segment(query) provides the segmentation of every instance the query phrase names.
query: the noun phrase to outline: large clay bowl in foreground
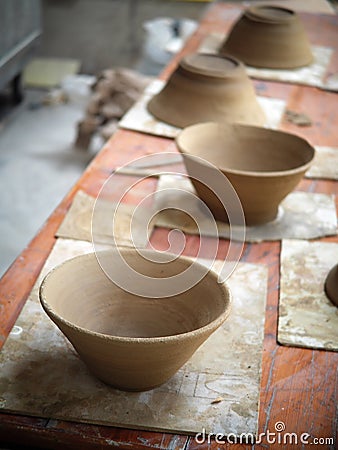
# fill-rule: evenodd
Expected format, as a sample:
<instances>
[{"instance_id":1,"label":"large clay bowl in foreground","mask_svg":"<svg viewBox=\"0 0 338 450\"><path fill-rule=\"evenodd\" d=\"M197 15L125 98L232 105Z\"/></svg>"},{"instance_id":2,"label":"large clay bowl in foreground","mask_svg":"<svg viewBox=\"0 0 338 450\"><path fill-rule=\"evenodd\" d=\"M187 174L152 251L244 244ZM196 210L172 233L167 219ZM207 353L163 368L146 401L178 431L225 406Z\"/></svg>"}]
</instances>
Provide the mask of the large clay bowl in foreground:
<instances>
[{"instance_id":1,"label":"large clay bowl in foreground","mask_svg":"<svg viewBox=\"0 0 338 450\"><path fill-rule=\"evenodd\" d=\"M209 187L196 180L202 178L204 172L208 169L210 179L215 177L212 172L220 170L228 179L237 193L242 205L247 225L254 225L269 222L276 218L280 202L294 189L310 166L314 156L314 148L305 140L297 136L279 131L242 125L230 124L205 123L188 127L181 132L176 140L179 149L183 155L188 174L191 178L199 196L218 220L227 221L227 214L217 197L210 191ZM208 167L208 163L212 164L215 168Z\"/></svg>"},{"instance_id":2,"label":"large clay bowl in foreground","mask_svg":"<svg viewBox=\"0 0 338 450\"><path fill-rule=\"evenodd\" d=\"M45 278L40 287L40 301L45 311L70 341L91 372L103 381L119 389L138 391L151 389L167 381L193 354L202 343L225 321L230 311L230 293L226 285L218 283L217 275L194 262L193 268L194 274L200 272L205 275L195 286L178 295L162 298L154 298L134 295L120 288L107 277L101 268L94 253L73 258L52 270ZM122 256L134 270L147 276L158 279L174 276L189 268L192 263L188 258L180 257L169 263L167 254L156 255L162 263L148 261L156 252L151 250L146 251L147 259L140 256L134 249L120 249ZM115 250L99 252L99 261L109 265L115 270Z\"/></svg>"},{"instance_id":3,"label":"large clay bowl in foreground","mask_svg":"<svg viewBox=\"0 0 338 450\"><path fill-rule=\"evenodd\" d=\"M158 119L169 124L182 128L196 123L210 121L245 123L255 125L264 125L266 120L263 112L257 101L252 83L246 73L244 65L234 57L203 54L192 54L183 58L163 89L149 101L147 107L149 112Z\"/></svg>"},{"instance_id":4,"label":"large clay bowl in foreground","mask_svg":"<svg viewBox=\"0 0 338 450\"><path fill-rule=\"evenodd\" d=\"M248 8L234 25L220 49L220 54L231 54L238 58L248 65L257 67L279 69L291 69L308 65L314 60L309 42L301 21L296 13L292 10L278 6L263 5Z\"/></svg>"}]
</instances>

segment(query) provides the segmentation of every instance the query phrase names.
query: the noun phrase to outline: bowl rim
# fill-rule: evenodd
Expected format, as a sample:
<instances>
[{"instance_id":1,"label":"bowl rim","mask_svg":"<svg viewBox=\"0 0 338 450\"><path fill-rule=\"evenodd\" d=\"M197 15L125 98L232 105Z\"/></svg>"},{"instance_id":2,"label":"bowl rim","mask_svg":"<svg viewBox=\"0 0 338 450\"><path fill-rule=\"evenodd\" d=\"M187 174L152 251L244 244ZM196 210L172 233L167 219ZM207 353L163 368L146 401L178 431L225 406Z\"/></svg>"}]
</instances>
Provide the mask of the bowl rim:
<instances>
[{"instance_id":1,"label":"bowl rim","mask_svg":"<svg viewBox=\"0 0 338 450\"><path fill-rule=\"evenodd\" d=\"M244 11L243 16L252 21L256 22L272 24L276 24L280 25L289 24L293 22L298 18L297 14L295 10L279 4L271 5L273 4L263 4L259 5L253 5L249 7ZM281 16L277 18L269 17L269 15L263 13L267 10L283 11L288 14L283 17Z\"/></svg>"},{"instance_id":2,"label":"bowl rim","mask_svg":"<svg viewBox=\"0 0 338 450\"><path fill-rule=\"evenodd\" d=\"M86 328L79 326L64 318L54 311L46 298L45 291L46 286L50 277L62 267L76 260L90 259L94 257L97 261L96 253L107 253L115 250L113 248L108 250L103 250L99 252L92 252L79 255L66 260L52 268L44 277L39 287L39 297L41 306L52 321L59 327L54 319L56 319L63 324L78 332L106 341L118 342L122 344L133 343L138 343L146 345L150 345L156 343L163 343L172 342L184 339L188 340L196 337L210 331L210 333L217 329L228 317L231 311L232 303L232 294L226 282L218 282L218 274L210 268L206 273L202 279L207 276L211 276L219 288L221 296L225 305L224 311L215 319L203 326L193 330L177 334L167 336L147 337L137 337L121 336L102 333L90 330ZM134 253L135 249L123 247L119 247L119 250L125 253ZM188 262L192 262L189 258L183 255L179 255L175 260L179 259ZM152 253L156 250L146 249L141 250ZM193 262L202 268L202 264L198 262ZM104 271L102 270L103 274L108 278ZM160 302L162 299L158 299Z\"/></svg>"},{"instance_id":3,"label":"bowl rim","mask_svg":"<svg viewBox=\"0 0 338 450\"><path fill-rule=\"evenodd\" d=\"M173 75L177 72L183 72L185 76L197 76L203 78L209 78L215 81L219 80L225 83L230 78L245 76L249 78L246 72L244 63L234 56L228 53L219 54L221 53L192 52L182 57L176 69L173 73ZM223 60L230 61L234 66L230 69L222 71L213 71L212 69L195 67L191 62L191 60L198 57L207 58L211 60ZM170 77L167 83L170 82L172 77Z\"/></svg>"},{"instance_id":4,"label":"bowl rim","mask_svg":"<svg viewBox=\"0 0 338 450\"><path fill-rule=\"evenodd\" d=\"M235 123L207 122L194 124L184 128L175 138L176 146L183 157L188 156L192 156L195 158L200 160L200 163L206 166L210 164L225 174L227 173L235 175L240 175L248 177L263 178L278 177L296 174L305 170L312 164L315 154L315 148L305 139L297 135L279 130L243 124ZM181 141L185 134L191 132L193 128L211 127L210 126L253 129L257 130L281 134L289 136L308 146L312 153L312 155L309 161L295 168L285 170L273 171L259 171L234 169L221 165L216 167L214 163L206 158L199 156L188 150L182 145Z\"/></svg>"}]
</instances>

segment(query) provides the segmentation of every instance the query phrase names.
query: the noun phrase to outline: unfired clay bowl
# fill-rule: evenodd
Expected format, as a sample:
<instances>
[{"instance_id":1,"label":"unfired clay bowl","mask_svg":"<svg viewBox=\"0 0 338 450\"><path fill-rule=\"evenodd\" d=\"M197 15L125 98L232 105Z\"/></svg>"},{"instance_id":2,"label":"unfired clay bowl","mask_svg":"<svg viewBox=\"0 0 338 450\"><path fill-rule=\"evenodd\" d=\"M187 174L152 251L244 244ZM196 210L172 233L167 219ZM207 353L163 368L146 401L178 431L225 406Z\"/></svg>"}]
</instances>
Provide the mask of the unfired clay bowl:
<instances>
[{"instance_id":1,"label":"unfired clay bowl","mask_svg":"<svg viewBox=\"0 0 338 450\"><path fill-rule=\"evenodd\" d=\"M70 341L91 372L104 382L122 390L141 391L153 388L167 381L193 354L197 349L226 319L230 311L230 293L226 285L218 283L216 273L209 271L200 282L185 292L176 296L161 298L150 298L133 295L123 290L113 283L105 274L98 263L96 256L94 253L79 256L65 262L51 271L45 278L40 287L40 301L46 313ZM135 270L148 276L158 278L169 277L186 269L193 263L186 258L180 257L169 263L167 255L160 256L162 263L149 262L132 249L120 249L122 255ZM111 250L99 253L99 261L114 261ZM194 263L194 271L201 271L205 275L205 268L199 264ZM155 252L147 249L147 255L152 257Z\"/></svg>"},{"instance_id":2,"label":"unfired clay bowl","mask_svg":"<svg viewBox=\"0 0 338 450\"><path fill-rule=\"evenodd\" d=\"M327 296L331 301L334 305L338 307L338 264L336 264L329 272L326 278L325 283L325 291Z\"/></svg>"},{"instance_id":3,"label":"unfired clay bowl","mask_svg":"<svg viewBox=\"0 0 338 450\"><path fill-rule=\"evenodd\" d=\"M195 125L184 129L176 139L177 146L183 155L187 171L200 197L218 220L227 221L227 216L223 207L217 197L207 187L194 179L203 179L201 174L206 170L205 164L211 163L228 178L237 193L242 205L247 225L254 225L269 222L276 218L280 202L294 189L309 167L313 159L315 150L308 142L297 136L279 131L256 127L233 124L206 123Z\"/></svg>"},{"instance_id":4,"label":"unfired clay bowl","mask_svg":"<svg viewBox=\"0 0 338 450\"><path fill-rule=\"evenodd\" d=\"M169 124L182 128L200 122L211 121L245 123L255 125L263 125L266 117L257 101L252 83L247 75L243 63L230 56L226 56L203 54L191 54L182 59L178 67L162 90L150 100L147 106L149 112L158 119Z\"/></svg>"},{"instance_id":5,"label":"unfired clay bowl","mask_svg":"<svg viewBox=\"0 0 338 450\"><path fill-rule=\"evenodd\" d=\"M292 10L279 6L261 5L263 6L254 6L247 9L233 27L220 49L220 54L231 54L238 58L248 65L257 67L279 69L291 69L308 65L313 61L313 57L309 42L301 21L296 13Z\"/></svg>"}]
</instances>

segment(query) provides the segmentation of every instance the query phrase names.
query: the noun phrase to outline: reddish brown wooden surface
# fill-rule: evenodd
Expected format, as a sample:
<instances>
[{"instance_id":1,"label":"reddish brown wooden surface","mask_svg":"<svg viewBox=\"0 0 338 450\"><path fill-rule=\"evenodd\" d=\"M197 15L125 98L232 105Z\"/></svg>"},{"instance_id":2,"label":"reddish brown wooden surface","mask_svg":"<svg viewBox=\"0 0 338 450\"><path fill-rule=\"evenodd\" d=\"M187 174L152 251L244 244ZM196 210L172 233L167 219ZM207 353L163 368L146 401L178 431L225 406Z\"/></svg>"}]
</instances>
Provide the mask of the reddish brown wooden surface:
<instances>
[{"instance_id":1,"label":"reddish brown wooden surface","mask_svg":"<svg viewBox=\"0 0 338 450\"><path fill-rule=\"evenodd\" d=\"M307 433L312 437L334 437L337 444L337 427L338 379L337 375L338 353L280 346L276 343L278 297L279 293L279 264L280 242L266 242L258 244L246 244L242 257L243 261L266 264L269 269L269 284L266 317L259 418L259 433L275 431L274 426L277 421L284 421L288 433ZM136 157L155 152L176 150L172 140L121 130L109 141L83 174L81 178L61 203L26 249L22 253L0 281L0 347L2 346L20 311L55 241L54 234L71 204L74 194L81 189L92 195L96 195L113 170ZM3 413L0 416L0 441L38 447L58 449L78 448L85 449L97 449L113 447L126 448L190 449L203 448L227 448L231 446L216 443L197 445L193 438L165 433L138 431L21 416ZM300 128L283 121L280 128L307 138L312 144L338 146L337 131L337 94L325 92L319 89L257 80L255 84L258 93L266 96L284 98L289 109L307 113L313 121L313 127ZM196 50L203 37L212 31L227 32L232 21L239 13L238 7L215 4L209 11L199 28L182 53ZM312 43L338 48L337 17L333 16L302 14L303 20ZM338 182L319 180L303 180L297 189L311 192L332 193L338 197ZM128 201L135 202L156 188L156 180L152 179L142 183L137 192L129 196ZM156 229L151 237L152 244L158 248L166 248L168 230ZM198 237L188 235L185 253L191 255L195 254L198 246ZM115 182L116 192L111 194L118 196L130 181L129 177L119 176ZM330 73L338 72L338 50L330 64ZM224 258L227 248L227 241L222 241L217 257ZM175 67L180 55L166 69L162 75L165 79ZM301 448L301 444L284 446L277 445L270 448ZM256 450L266 448L270 445L263 439L263 445L255 445ZM239 449L252 447L238 444L230 447ZM338 243L337 236L322 239ZM315 446L311 448L336 448L328 445Z\"/></svg>"}]
</instances>

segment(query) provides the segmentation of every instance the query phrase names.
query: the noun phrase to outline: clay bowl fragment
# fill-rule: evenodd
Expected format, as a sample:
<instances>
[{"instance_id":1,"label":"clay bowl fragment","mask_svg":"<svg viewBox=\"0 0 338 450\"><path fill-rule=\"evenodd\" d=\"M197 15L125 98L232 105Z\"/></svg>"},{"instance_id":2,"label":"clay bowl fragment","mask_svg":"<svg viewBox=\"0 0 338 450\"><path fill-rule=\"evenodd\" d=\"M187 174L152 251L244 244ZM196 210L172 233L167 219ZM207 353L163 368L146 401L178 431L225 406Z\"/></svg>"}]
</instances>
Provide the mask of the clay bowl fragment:
<instances>
[{"instance_id":1,"label":"clay bowl fragment","mask_svg":"<svg viewBox=\"0 0 338 450\"><path fill-rule=\"evenodd\" d=\"M210 179L216 178L215 172L219 170L225 175L234 188L241 202L247 225L254 225L266 223L275 219L278 213L279 204L296 186L310 166L315 152L313 147L305 140L297 136L279 131L256 127L234 124L204 123L188 127L179 134L176 140L177 145L183 156L188 174L192 181L199 196L208 207L216 219L223 221L228 219L226 212L218 197L204 184L199 181L207 169L207 165L211 163L215 168L208 167Z\"/></svg>"},{"instance_id":2,"label":"clay bowl fragment","mask_svg":"<svg viewBox=\"0 0 338 450\"><path fill-rule=\"evenodd\" d=\"M328 274L326 278L324 288L325 286L325 291L327 296L334 305L338 307L338 264L337 264L333 267L332 267Z\"/></svg>"},{"instance_id":3,"label":"clay bowl fragment","mask_svg":"<svg viewBox=\"0 0 338 450\"><path fill-rule=\"evenodd\" d=\"M76 257L65 262L51 271L42 282L40 289L40 301L45 311L69 340L92 373L104 382L122 390L141 391L153 388L167 381L193 354L197 349L226 319L230 311L230 293L225 284L220 284L215 273L194 262L192 269L194 274L202 273L204 277L195 285L183 292L171 297L156 298L140 296L127 292L112 282L103 271L94 253ZM125 248L120 250L122 256L134 270L154 279L169 279L191 267L192 261L180 256L170 262L166 253L145 250L146 259L135 250ZM115 258L117 249L98 253L100 263L111 264L111 270L116 270ZM155 254L160 262L149 261Z\"/></svg>"},{"instance_id":4,"label":"clay bowl fragment","mask_svg":"<svg viewBox=\"0 0 338 450\"><path fill-rule=\"evenodd\" d=\"M206 54L192 54L183 58L163 89L149 101L147 107L149 112L158 119L169 124L182 128L196 123L210 121L245 123L255 125L264 125L266 120L264 113L257 101L252 83L246 73L244 65L234 57Z\"/></svg>"},{"instance_id":5,"label":"clay bowl fragment","mask_svg":"<svg viewBox=\"0 0 338 450\"><path fill-rule=\"evenodd\" d=\"M279 6L265 5L249 7L234 25L221 47L219 51L220 54L231 54L233 55L248 65L256 67L278 69L292 69L308 65L312 63L313 57L309 41L301 21L296 12L290 9Z\"/></svg>"}]
</instances>

